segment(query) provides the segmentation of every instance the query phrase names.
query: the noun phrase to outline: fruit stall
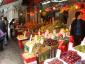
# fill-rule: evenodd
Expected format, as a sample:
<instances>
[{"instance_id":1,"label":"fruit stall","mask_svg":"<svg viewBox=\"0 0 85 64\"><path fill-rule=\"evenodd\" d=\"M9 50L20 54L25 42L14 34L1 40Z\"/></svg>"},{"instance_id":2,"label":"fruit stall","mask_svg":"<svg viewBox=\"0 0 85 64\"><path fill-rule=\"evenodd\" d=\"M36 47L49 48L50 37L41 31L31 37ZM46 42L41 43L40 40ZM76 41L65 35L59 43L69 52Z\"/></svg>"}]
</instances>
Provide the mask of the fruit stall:
<instances>
[{"instance_id":1,"label":"fruit stall","mask_svg":"<svg viewBox=\"0 0 85 64\"><path fill-rule=\"evenodd\" d=\"M73 64L84 63L85 58L84 57L85 55L83 50L84 50L85 45L81 45L73 47L73 38L74 37L70 36L70 32L68 28L63 24L55 22L56 23L45 25L46 26L41 26L41 27L38 32L34 34L34 33L29 35L29 28L28 31L24 31L22 35L18 35L17 37L19 46L22 50L24 47L24 51L22 55L23 60L24 64L56 64L54 63L61 64ZM57 51L58 49L62 52Z\"/></svg>"},{"instance_id":2,"label":"fruit stall","mask_svg":"<svg viewBox=\"0 0 85 64\"><path fill-rule=\"evenodd\" d=\"M64 28L60 29L59 33L58 31L57 33L55 28L55 30L50 30L52 31L46 30L45 32L41 33L40 30L37 34L33 35L30 35L30 37L28 41L27 39L25 43L23 43L24 49L24 54L23 52L22 57L23 59L25 64L30 64L32 62L38 61L34 64L37 64L41 62L45 62L43 61L50 58L52 58L56 57L56 52L57 48L60 48L62 52L67 50L67 48L66 48L68 44L69 40L68 42L69 38L69 33L68 35L69 31L68 33L67 29L62 29ZM30 62L27 61L31 60L30 61Z\"/></svg>"},{"instance_id":3,"label":"fruit stall","mask_svg":"<svg viewBox=\"0 0 85 64\"><path fill-rule=\"evenodd\" d=\"M54 23L51 27L53 26L54 27L50 29L50 27L49 29L50 25L49 26L48 28L47 25L42 27L45 27L48 29L42 29L41 30L42 26L39 31L35 34L30 34L28 38L28 36L26 32L25 31L22 35L18 35L17 38L19 40L18 44L19 42L19 46L21 46L21 48L24 48L24 51L22 55L23 60L24 64L56 64L54 63L61 64L80 64L78 63L83 64L85 63L84 59L85 61L84 55L85 57L85 50L84 52L85 47L84 42L85 40L81 42L81 45L75 46L74 48L73 43L73 38L74 37L70 36L69 29L67 28L59 28L64 25L59 26L61 25L60 24L54 25ZM62 52L57 51L58 49Z\"/></svg>"},{"instance_id":4,"label":"fruit stall","mask_svg":"<svg viewBox=\"0 0 85 64\"><path fill-rule=\"evenodd\" d=\"M85 50L84 52L85 45L83 44L73 47L73 43L71 42L73 42L72 37L68 36L70 37L64 36L66 37L62 37L59 33L57 34L56 32L56 36L52 35L55 34L55 29L53 34L52 32L50 36L51 37L46 37L47 34L48 36L50 35L46 33L48 32L48 31L43 34L40 34L40 31L37 35L31 36L31 37L24 45L24 53L22 55L23 59L25 64L56 64L54 63L61 64L77 64L81 63L79 64L83 64L85 63L84 59L85 61L84 55L85 57L85 52L84 54ZM57 51L58 49L62 52ZM42 62L44 63L41 63Z\"/></svg>"},{"instance_id":5,"label":"fruit stall","mask_svg":"<svg viewBox=\"0 0 85 64\"><path fill-rule=\"evenodd\" d=\"M44 61L44 64L85 64L85 49L84 51L85 47L85 42L84 44L85 40L85 37L84 39L81 43L81 44L74 47L73 46L72 39L71 38L72 38L71 36L69 43L68 48L70 48L66 51L65 52L61 52L61 50L59 48L60 51L57 51L56 56L56 57L48 59Z\"/></svg>"}]
</instances>

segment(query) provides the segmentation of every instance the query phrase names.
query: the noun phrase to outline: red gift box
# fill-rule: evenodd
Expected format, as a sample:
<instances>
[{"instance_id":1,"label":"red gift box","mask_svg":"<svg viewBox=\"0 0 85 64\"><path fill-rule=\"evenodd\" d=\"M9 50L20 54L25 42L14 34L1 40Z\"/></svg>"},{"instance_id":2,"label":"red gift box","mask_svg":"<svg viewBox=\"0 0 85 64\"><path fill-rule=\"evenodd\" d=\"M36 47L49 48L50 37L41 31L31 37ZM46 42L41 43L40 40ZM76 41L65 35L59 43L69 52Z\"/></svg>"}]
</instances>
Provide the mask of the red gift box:
<instances>
[{"instance_id":1,"label":"red gift box","mask_svg":"<svg viewBox=\"0 0 85 64\"><path fill-rule=\"evenodd\" d=\"M27 57L23 55L26 53L22 54L22 59L23 57L24 62L28 63L32 62L37 61L36 58L36 56L33 56ZM28 51L27 54L29 55Z\"/></svg>"}]
</instances>

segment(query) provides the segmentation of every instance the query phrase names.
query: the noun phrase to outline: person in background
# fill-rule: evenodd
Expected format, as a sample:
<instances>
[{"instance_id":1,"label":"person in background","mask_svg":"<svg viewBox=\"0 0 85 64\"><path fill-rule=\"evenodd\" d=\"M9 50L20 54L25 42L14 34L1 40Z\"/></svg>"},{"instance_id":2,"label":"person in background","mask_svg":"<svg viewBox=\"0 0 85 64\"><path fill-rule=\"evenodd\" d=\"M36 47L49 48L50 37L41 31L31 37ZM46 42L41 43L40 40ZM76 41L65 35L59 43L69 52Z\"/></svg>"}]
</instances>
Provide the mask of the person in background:
<instances>
[{"instance_id":1,"label":"person in background","mask_svg":"<svg viewBox=\"0 0 85 64\"><path fill-rule=\"evenodd\" d=\"M10 29L10 36L13 37L14 25L15 19L12 19L12 20L9 25Z\"/></svg>"},{"instance_id":2,"label":"person in background","mask_svg":"<svg viewBox=\"0 0 85 64\"><path fill-rule=\"evenodd\" d=\"M6 37L8 41L8 21L7 17L3 17L3 20L6 26Z\"/></svg>"},{"instance_id":3,"label":"person in background","mask_svg":"<svg viewBox=\"0 0 85 64\"><path fill-rule=\"evenodd\" d=\"M81 16L81 14L78 10L75 14L75 18L72 23L71 26L70 34L73 36L74 42L74 46L80 45L80 44L84 37L85 35L85 31L84 33L85 27L85 23L81 18L80 20Z\"/></svg>"},{"instance_id":4,"label":"person in background","mask_svg":"<svg viewBox=\"0 0 85 64\"><path fill-rule=\"evenodd\" d=\"M6 33L4 41L4 45L7 46L8 42L8 22L7 17L2 17L2 21L3 21L5 25L6 30L5 34Z\"/></svg>"},{"instance_id":5,"label":"person in background","mask_svg":"<svg viewBox=\"0 0 85 64\"><path fill-rule=\"evenodd\" d=\"M63 23L66 24L67 24L68 14L68 10L64 10L63 15Z\"/></svg>"},{"instance_id":6,"label":"person in background","mask_svg":"<svg viewBox=\"0 0 85 64\"><path fill-rule=\"evenodd\" d=\"M0 51L3 51L3 46L5 35L5 34L0 28Z\"/></svg>"},{"instance_id":7,"label":"person in background","mask_svg":"<svg viewBox=\"0 0 85 64\"><path fill-rule=\"evenodd\" d=\"M5 34L6 31L5 24L2 20L2 17L0 17L0 37L2 34L1 33ZM3 49L4 40L5 38L4 37L2 38L1 36L0 41L0 51L4 50Z\"/></svg>"}]
</instances>

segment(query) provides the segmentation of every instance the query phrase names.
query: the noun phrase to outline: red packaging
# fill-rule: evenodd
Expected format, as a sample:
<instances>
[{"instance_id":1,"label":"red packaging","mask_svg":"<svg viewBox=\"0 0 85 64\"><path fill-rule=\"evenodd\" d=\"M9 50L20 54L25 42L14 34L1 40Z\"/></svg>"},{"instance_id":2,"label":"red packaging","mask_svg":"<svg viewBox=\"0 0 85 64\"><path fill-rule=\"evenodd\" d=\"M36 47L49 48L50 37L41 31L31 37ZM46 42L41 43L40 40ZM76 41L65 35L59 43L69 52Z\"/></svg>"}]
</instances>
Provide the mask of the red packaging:
<instances>
[{"instance_id":1,"label":"red packaging","mask_svg":"<svg viewBox=\"0 0 85 64\"><path fill-rule=\"evenodd\" d=\"M22 57L25 62L28 63L36 61L36 56L32 56L28 57L23 55L26 53L22 54ZM29 56L29 53L28 54Z\"/></svg>"}]
</instances>

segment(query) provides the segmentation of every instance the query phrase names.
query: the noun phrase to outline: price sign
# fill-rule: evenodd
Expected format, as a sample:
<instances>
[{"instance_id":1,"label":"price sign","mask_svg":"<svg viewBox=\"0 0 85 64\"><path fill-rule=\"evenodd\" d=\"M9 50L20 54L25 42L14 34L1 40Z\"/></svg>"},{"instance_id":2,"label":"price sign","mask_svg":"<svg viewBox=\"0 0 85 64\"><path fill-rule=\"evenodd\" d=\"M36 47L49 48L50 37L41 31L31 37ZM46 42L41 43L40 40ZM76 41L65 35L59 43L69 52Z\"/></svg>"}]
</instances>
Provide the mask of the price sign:
<instances>
[{"instance_id":1,"label":"price sign","mask_svg":"<svg viewBox=\"0 0 85 64\"><path fill-rule=\"evenodd\" d=\"M57 49L56 57L59 58L60 58L61 52L61 50L59 49Z\"/></svg>"},{"instance_id":2,"label":"price sign","mask_svg":"<svg viewBox=\"0 0 85 64\"><path fill-rule=\"evenodd\" d=\"M74 43L70 42L69 41L68 50L72 50L73 46L73 44Z\"/></svg>"}]
</instances>

